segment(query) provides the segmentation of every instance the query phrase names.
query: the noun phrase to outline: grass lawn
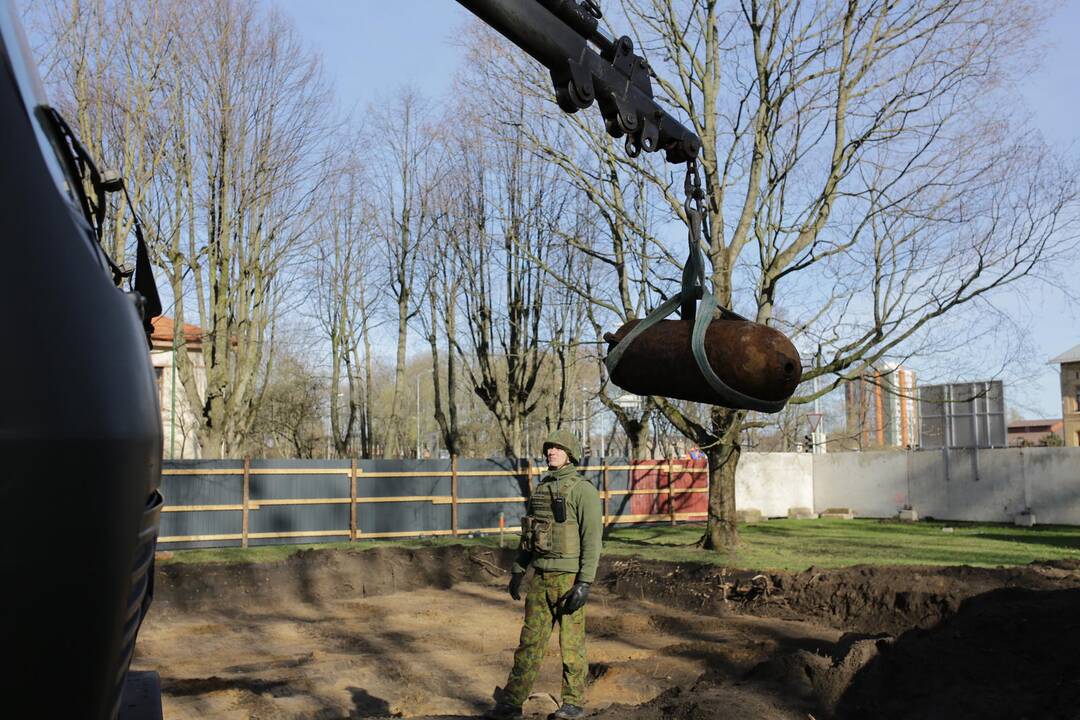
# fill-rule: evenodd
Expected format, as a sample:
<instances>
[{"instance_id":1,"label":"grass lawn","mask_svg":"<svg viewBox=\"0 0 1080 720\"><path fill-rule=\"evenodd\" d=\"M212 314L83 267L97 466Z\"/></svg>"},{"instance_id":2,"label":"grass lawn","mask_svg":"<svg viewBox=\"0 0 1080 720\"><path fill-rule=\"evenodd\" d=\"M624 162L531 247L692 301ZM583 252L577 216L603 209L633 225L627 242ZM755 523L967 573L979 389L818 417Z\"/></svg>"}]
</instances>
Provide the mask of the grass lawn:
<instances>
[{"instance_id":1,"label":"grass lawn","mask_svg":"<svg viewBox=\"0 0 1080 720\"><path fill-rule=\"evenodd\" d=\"M1040 526L1024 528L1001 524L926 522L911 524L884 520L862 519L853 520L821 519L817 520L773 520L740 527L741 545L733 554L714 553L693 546L704 530L701 524L685 524L674 527L662 525L612 528L605 544L604 555L632 555L648 559L719 564L735 568L801 570L811 566L836 567L860 564L896 565L905 564L995 566L1026 564L1036 560L1080 559L1080 526ZM265 546L246 549L228 548L198 550L178 550L160 562L269 562L283 559L302 549L339 549L364 550L376 547L427 547L456 544L477 547L495 547L499 543L496 536L473 538L445 538ZM516 544L516 536L509 535L506 544Z\"/></svg>"},{"instance_id":2,"label":"grass lawn","mask_svg":"<svg viewBox=\"0 0 1080 720\"><path fill-rule=\"evenodd\" d=\"M741 546L732 554L711 553L691 546L701 535L704 526L693 525L620 528L613 530L605 547L605 554L631 554L650 559L707 562L739 568L801 570L810 566L837 567L861 564L892 565L956 565L993 566L1026 564L1036 560L1080 559L1080 526L1040 526L1024 528L1001 524L929 522L907 523L887 520L857 519L782 520L740 526Z\"/></svg>"}]
</instances>

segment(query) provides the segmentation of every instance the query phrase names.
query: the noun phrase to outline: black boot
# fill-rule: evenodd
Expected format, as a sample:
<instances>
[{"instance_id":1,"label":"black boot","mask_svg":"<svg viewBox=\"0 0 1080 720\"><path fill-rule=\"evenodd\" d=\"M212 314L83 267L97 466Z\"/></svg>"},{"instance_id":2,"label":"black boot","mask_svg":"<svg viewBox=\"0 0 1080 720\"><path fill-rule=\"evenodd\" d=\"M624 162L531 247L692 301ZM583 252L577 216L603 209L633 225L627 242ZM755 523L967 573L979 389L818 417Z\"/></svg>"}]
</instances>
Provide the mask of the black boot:
<instances>
[{"instance_id":1,"label":"black boot","mask_svg":"<svg viewBox=\"0 0 1080 720\"><path fill-rule=\"evenodd\" d=\"M521 720L523 717L522 707L509 704L499 701L483 716L489 720Z\"/></svg>"},{"instance_id":2,"label":"black boot","mask_svg":"<svg viewBox=\"0 0 1080 720\"><path fill-rule=\"evenodd\" d=\"M483 717L489 720L521 720L523 716L522 706L518 705L514 705L506 701L505 696L505 691L500 687L496 687L493 697L495 704Z\"/></svg>"},{"instance_id":3,"label":"black boot","mask_svg":"<svg viewBox=\"0 0 1080 720\"><path fill-rule=\"evenodd\" d=\"M547 717L550 720L576 720L585 717L585 712L584 708L574 705L565 702L560 708Z\"/></svg>"}]
</instances>

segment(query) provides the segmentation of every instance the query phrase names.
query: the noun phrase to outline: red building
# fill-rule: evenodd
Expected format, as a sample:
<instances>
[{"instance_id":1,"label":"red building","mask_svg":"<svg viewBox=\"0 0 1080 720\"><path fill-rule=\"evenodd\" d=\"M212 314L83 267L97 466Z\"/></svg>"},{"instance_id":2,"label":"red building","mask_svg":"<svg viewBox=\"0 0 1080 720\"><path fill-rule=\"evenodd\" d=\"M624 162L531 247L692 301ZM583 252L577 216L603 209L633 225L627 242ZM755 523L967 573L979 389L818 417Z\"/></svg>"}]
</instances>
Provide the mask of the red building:
<instances>
[{"instance_id":1,"label":"red building","mask_svg":"<svg viewBox=\"0 0 1080 720\"><path fill-rule=\"evenodd\" d=\"M1063 440L1064 424L1062 419L1034 419L1030 420L1021 420L1009 423L1007 427L1008 446L1012 447L1021 446L1038 446L1045 445L1047 435L1053 434Z\"/></svg>"}]
</instances>

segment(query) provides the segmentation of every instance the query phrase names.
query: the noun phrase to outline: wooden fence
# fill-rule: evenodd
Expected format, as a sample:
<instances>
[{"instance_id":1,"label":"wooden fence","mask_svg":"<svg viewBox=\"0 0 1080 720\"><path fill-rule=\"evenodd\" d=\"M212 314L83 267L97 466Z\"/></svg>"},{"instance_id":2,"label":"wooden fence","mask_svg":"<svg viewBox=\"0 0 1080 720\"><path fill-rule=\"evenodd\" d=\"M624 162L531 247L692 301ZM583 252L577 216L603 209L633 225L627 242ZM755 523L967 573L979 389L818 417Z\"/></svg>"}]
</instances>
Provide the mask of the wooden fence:
<instances>
[{"instance_id":1,"label":"wooden fence","mask_svg":"<svg viewBox=\"0 0 1080 720\"><path fill-rule=\"evenodd\" d=\"M547 469L522 462L514 469L461 469L456 457L443 469L420 467L387 471L388 461L346 461L336 466L299 466L294 460L285 467L254 466L250 460L234 461L235 467L215 467L223 463L190 461L180 464L167 463L162 472L166 498L160 543L165 546L249 545L251 541L302 542L426 536L454 536L477 533L517 532L526 497L520 492L533 487ZM581 466L582 474L596 485L603 502L604 525L703 520L706 516L708 484L705 461L641 461L632 463L624 461ZM389 517L378 510L420 505L449 508L449 522L427 522L441 527L417 527L425 522L418 512L399 514L401 527L365 530L359 516L366 507L377 511L383 526ZM347 480L348 495L341 483L335 495L291 497L269 496L265 487L259 497L253 497L252 483L270 481L276 476L289 476L295 492L305 491L316 478ZM169 516L179 513L229 517L235 526L235 516L239 514L239 527L226 532L176 533ZM443 492L423 494L383 494L374 491L376 481L398 485L422 478ZM521 488L516 495L461 493L473 480L488 482L512 480ZM191 487L190 483L211 483L214 479L239 481L240 491L233 502L221 502L209 488ZM301 508L328 508L348 506L347 527L343 512L323 513L317 529L295 527ZM253 530L253 520L260 512L277 508L295 508L293 516L278 516L273 530ZM478 526L461 527L460 514L466 507L487 506ZM182 489L187 502L170 503L169 489ZM402 461L401 465L421 465L425 461ZM508 514L517 525L503 522Z\"/></svg>"}]
</instances>

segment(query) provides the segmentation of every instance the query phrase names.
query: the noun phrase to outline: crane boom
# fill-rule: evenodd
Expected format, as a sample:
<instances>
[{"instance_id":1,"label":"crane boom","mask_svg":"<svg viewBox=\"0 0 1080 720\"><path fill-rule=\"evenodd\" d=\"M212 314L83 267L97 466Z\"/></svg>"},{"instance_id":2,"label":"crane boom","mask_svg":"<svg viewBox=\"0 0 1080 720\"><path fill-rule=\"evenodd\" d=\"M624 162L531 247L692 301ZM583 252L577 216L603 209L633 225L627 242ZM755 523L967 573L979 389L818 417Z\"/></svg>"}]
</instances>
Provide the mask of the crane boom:
<instances>
[{"instance_id":1,"label":"crane boom","mask_svg":"<svg viewBox=\"0 0 1080 720\"><path fill-rule=\"evenodd\" d=\"M641 152L664 151L668 163L685 163L695 159L702 145L698 136L664 110L655 100L652 92L649 66L645 59L635 53L631 39L625 36L612 41L598 31L594 5L570 0L456 0L463 6L550 70L559 106L569 114L586 108L596 101L604 118L607 131L613 138L625 137L627 153L634 157ZM590 41L598 47L599 53L590 46Z\"/></svg>"}]
</instances>

